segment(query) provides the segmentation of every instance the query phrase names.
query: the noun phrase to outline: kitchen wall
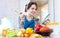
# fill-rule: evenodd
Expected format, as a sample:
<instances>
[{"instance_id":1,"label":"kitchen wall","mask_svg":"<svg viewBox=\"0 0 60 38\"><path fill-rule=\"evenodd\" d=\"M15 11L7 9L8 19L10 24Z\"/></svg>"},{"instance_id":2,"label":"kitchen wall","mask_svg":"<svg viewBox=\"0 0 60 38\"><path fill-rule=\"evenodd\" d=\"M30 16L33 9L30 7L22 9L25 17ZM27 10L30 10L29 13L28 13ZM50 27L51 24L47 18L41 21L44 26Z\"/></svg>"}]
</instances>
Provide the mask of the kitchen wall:
<instances>
[{"instance_id":1,"label":"kitchen wall","mask_svg":"<svg viewBox=\"0 0 60 38\"><path fill-rule=\"evenodd\" d=\"M24 11L24 9L25 7L24 6L26 4L31 1L30 0L28 1L28 0L0 0L0 19L3 18L4 16L13 20L13 23L15 27L16 25L18 25L18 13L19 13L19 11ZM48 5L49 5L49 13L50 13L50 17L49 18L50 18L51 22L54 22L54 13L55 13L55 21L60 23L60 17L59 16L60 16L60 5L59 5L60 4L60 0L49 0L49 2L48 2L49 4ZM56 7L54 8L54 6ZM53 4L54 1L54 4ZM54 10L55 9L55 10Z\"/></svg>"},{"instance_id":2,"label":"kitchen wall","mask_svg":"<svg viewBox=\"0 0 60 38\"><path fill-rule=\"evenodd\" d=\"M59 3L60 5L60 0L49 0L49 8L50 18L51 22L57 21L56 22L60 23L60 16L59 18L60 14L60 7ZM55 14L55 15L54 16L54 14ZM55 18L55 19L54 20L54 18Z\"/></svg>"},{"instance_id":3,"label":"kitchen wall","mask_svg":"<svg viewBox=\"0 0 60 38\"><path fill-rule=\"evenodd\" d=\"M25 5L29 3L31 1L29 0L20 0L20 11L24 12L25 10Z\"/></svg>"},{"instance_id":4,"label":"kitchen wall","mask_svg":"<svg viewBox=\"0 0 60 38\"><path fill-rule=\"evenodd\" d=\"M54 12L53 5L54 7L53 3L53 0L49 0L48 3L48 11L50 15L49 18L51 21L52 22L54 22Z\"/></svg>"},{"instance_id":5,"label":"kitchen wall","mask_svg":"<svg viewBox=\"0 0 60 38\"><path fill-rule=\"evenodd\" d=\"M29 1L30 3L30 0L0 0L0 24L1 24L1 19L5 17L12 20L13 22L14 23L10 22L12 23L11 27L13 24L13 27L18 27L18 22L19 12L21 11L25 11L25 3L26 5ZM0 25L0 26L1 26L1 25Z\"/></svg>"},{"instance_id":6,"label":"kitchen wall","mask_svg":"<svg viewBox=\"0 0 60 38\"><path fill-rule=\"evenodd\" d=\"M54 0L55 2L55 21L59 22L60 25L60 0Z\"/></svg>"},{"instance_id":7,"label":"kitchen wall","mask_svg":"<svg viewBox=\"0 0 60 38\"><path fill-rule=\"evenodd\" d=\"M20 0L0 0L0 20L4 17L6 17L13 20L13 25L16 26L17 26L18 20L18 13L17 13L20 9L19 2L20 4Z\"/></svg>"}]
</instances>

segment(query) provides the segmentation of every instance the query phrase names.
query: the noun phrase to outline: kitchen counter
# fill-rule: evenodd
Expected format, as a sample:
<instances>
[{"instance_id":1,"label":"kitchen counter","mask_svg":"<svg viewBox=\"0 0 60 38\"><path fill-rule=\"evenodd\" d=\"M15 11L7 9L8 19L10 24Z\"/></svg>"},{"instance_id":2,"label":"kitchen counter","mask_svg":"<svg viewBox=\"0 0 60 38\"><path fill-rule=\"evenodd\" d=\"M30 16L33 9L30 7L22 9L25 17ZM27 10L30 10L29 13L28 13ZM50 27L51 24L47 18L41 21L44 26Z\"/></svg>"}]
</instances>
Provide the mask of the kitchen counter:
<instances>
[{"instance_id":1,"label":"kitchen counter","mask_svg":"<svg viewBox=\"0 0 60 38\"><path fill-rule=\"evenodd\" d=\"M48 26L53 29L53 32L50 36L50 38L60 38L60 25L50 25L52 26Z\"/></svg>"},{"instance_id":2,"label":"kitchen counter","mask_svg":"<svg viewBox=\"0 0 60 38\"><path fill-rule=\"evenodd\" d=\"M53 29L53 31L51 35L47 37L45 36L42 37L47 38L60 38L60 25L50 25L52 26L48 26ZM21 37L8 37L11 38L23 38ZM0 38L7 38L5 37L4 37L0 36Z\"/></svg>"}]
</instances>

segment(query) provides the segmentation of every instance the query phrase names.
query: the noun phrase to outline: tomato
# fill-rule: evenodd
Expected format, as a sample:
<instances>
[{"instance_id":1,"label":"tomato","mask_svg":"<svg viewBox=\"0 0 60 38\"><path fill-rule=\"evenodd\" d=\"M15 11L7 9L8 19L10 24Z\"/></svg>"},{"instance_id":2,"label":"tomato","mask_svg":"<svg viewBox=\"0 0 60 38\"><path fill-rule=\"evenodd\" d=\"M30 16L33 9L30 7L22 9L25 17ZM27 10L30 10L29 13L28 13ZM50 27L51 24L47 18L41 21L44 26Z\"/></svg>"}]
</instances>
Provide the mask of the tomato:
<instances>
[{"instance_id":1,"label":"tomato","mask_svg":"<svg viewBox=\"0 0 60 38\"><path fill-rule=\"evenodd\" d=\"M51 29L47 27L43 27L39 30L42 31L46 31Z\"/></svg>"},{"instance_id":2,"label":"tomato","mask_svg":"<svg viewBox=\"0 0 60 38\"><path fill-rule=\"evenodd\" d=\"M38 27L34 29L37 31L39 31L40 27Z\"/></svg>"},{"instance_id":3,"label":"tomato","mask_svg":"<svg viewBox=\"0 0 60 38\"><path fill-rule=\"evenodd\" d=\"M41 29L43 26L41 24L37 24L35 28L36 31L40 31L38 30Z\"/></svg>"}]
</instances>

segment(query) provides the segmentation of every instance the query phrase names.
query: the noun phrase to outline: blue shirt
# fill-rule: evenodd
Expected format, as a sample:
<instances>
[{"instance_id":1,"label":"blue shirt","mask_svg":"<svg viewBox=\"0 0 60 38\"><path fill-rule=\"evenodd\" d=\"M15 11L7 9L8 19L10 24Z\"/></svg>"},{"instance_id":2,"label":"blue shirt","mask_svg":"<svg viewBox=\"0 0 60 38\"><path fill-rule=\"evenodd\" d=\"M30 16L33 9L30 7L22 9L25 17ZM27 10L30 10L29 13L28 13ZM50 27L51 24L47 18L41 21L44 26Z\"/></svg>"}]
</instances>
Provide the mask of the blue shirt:
<instances>
[{"instance_id":1,"label":"blue shirt","mask_svg":"<svg viewBox=\"0 0 60 38\"><path fill-rule=\"evenodd\" d=\"M34 18L30 20L28 20L25 16L24 23L24 29L27 29L29 27L33 29L34 29L35 23L35 22Z\"/></svg>"}]
</instances>

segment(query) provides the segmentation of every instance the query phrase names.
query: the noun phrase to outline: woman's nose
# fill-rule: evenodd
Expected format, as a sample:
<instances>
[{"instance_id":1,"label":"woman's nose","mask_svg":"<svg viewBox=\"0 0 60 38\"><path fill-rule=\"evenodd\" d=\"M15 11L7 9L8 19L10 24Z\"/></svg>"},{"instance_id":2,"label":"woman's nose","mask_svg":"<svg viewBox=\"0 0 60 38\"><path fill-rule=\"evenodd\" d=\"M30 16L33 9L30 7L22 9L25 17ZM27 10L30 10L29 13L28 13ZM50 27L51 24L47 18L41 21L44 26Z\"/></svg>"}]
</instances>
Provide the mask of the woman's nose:
<instances>
[{"instance_id":1,"label":"woman's nose","mask_svg":"<svg viewBox=\"0 0 60 38\"><path fill-rule=\"evenodd\" d=\"M36 12L36 10L32 10L35 12Z\"/></svg>"}]
</instances>

